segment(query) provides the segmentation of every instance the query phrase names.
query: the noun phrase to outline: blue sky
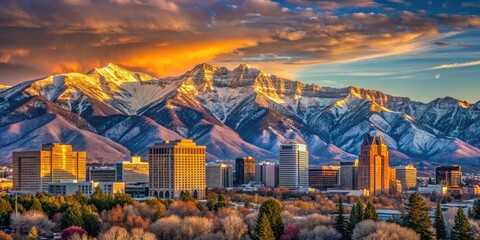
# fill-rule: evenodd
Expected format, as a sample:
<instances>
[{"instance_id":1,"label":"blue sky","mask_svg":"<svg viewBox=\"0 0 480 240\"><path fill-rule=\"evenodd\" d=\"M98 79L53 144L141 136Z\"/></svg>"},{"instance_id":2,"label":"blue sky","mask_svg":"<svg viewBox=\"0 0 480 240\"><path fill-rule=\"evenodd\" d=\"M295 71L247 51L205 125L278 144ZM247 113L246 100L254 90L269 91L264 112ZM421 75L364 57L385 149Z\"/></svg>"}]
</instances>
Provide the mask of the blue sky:
<instances>
[{"instance_id":1,"label":"blue sky","mask_svg":"<svg viewBox=\"0 0 480 240\"><path fill-rule=\"evenodd\" d=\"M161 77L181 74L198 64L205 62L231 68L245 62L269 73L302 81L333 87L354 86L379 90L395 95L406 96L425 102L439 97L450 96L473 103L480 100L480 0L286 0L282 1L266 0L104 0L2 0L0 11L0 84L11 85L52 74L68 72L86 72L93 68L112 63L118 64L129 69L143 71Z\"/></svg>"},{"instance_id":2,"label":"blue sky","mask_svg":"<svg viewBox=\"0 0 480 240\"><path fill-rule=\"evenodd\" d=\"M480 100L480 30L475 30L460 32L447 32L444 37L425 40L416 52L343 63L319 64L305 68L296 72L298 80L310 83L316 83L324 86L339 87L354 86L385 91L390 94L400 96L407 96L420 101L427 102L439 97L450 96L473 103Z\"/></svg>"}]
</instances>

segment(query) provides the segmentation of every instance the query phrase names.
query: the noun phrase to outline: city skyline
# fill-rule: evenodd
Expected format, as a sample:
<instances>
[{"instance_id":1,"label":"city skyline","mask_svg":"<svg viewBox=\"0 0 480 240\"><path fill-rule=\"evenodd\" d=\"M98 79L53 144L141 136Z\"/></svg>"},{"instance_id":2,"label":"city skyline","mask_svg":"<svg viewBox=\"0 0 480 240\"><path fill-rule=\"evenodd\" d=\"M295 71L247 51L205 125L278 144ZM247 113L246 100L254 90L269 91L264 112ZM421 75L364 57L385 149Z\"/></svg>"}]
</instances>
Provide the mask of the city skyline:
<instances>
[{"instance_id":1,"label":"city skyline","mask_svg":"<svg viewBox=\"0 0 480 240\"><path fill-rule=\"evenodd\" d=\"M85 0L65 0L54 3L50 1L6 1L2 10L0 48L0 85L14 85L24 81L64 72L85 72L93 68L112 62L133 70L141 70L161 77L181 74L201 62L230 67L245 62L271 73L305 82L334 87L354 86L379 90L398 96L406 96L419 101L428 102L436 98L449 96L472 103L479 101L477 78L480 68L478 56L480 46L478 41L480 22L478 3L472 0L458 1L385 1L381 0L343 1L271 1L267 0L235 1L215 1L199 3L195 1L122 1L100 2ZM139 11L143 16L131 15Z\"/></svg>"}]
</instances>

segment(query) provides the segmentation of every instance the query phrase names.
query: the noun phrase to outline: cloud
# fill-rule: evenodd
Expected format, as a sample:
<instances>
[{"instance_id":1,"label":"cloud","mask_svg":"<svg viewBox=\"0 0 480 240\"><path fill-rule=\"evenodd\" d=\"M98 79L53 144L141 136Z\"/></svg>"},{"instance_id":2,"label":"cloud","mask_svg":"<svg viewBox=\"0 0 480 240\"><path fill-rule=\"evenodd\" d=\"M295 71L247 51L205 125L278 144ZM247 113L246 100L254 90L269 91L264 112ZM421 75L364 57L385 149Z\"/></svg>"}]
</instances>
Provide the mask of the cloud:
<instances>
[{"instance_id":1,"label":"cloud","mask_svg":"<svg viewBox=\"0 0 480 240\"><path fill-rule=\"evenodd\" d=\"M463 67L468 67L473 66L480 65L480 61L474 61L470 62L457 63L449 64L445 64L437 66L430 68L431 70L438 69L458 68Z\"/></svg>"},{"instance_id":2,"label":"cloud","mask_svg":"<svg viewBox=\"0 0 480 240\"><path fill-rule=\"evenodd\" d=\"M426 48L425 41L442 36L446 29L478 26L478 16L453 14L430 15L419 12L397 11L398 4L378 3L372 0L359 0L318 1L292 0L287 3L265 0L232 1L228 2L213 0L205 1L183 0L179 1L157 0L118 0L104 1L82 0L52 0L32 1L28 4L15 0L3 0L0 10L0 63L29 66L43 73L57 73L67 71L84 71L112 62L129 67L138 67L161 76L181 73L199 62L211 62L228 65L246 61L259 65L267 71L290 76L292 71L313 64L347 62L422 51ZM377 13L363 10L378 7L384 8L393 7L389 13ZM339 8L349 8L347 12L337 13ZM0 78L6 74L0 71Z\"/></svg>"},{"instance_id":3,"label":"cloud","mask_svg":"<svg viewBox=\"0 0 480 240\"><path fill-rule=\"evenodd\" d=\"M440 74L437 74L435 77L435 79L440 79Z\"/></svg>"}]
</instances>

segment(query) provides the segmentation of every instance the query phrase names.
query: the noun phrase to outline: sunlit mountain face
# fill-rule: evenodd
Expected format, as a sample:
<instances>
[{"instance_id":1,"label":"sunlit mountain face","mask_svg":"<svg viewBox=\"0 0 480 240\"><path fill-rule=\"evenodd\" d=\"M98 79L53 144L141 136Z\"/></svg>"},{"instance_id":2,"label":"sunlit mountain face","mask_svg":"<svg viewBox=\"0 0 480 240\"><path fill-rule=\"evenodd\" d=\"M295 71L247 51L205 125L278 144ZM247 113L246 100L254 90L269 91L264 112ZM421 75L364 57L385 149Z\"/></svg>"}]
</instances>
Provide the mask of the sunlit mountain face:
<instances>
[{"instance_id":1,"label":"sunlit mountain face","mask_svg":"<svg viewBox=\"0 0 480 240\"><path fill-rule=\"evenodd\" d=\"M4 136L0 150L0 160L4 163L10 162L10 152L19 149L37 149L44 142L59 142L70 143L77 149L89 151L87 157L90 162L112 162L132 154L145 155L147 146L159 141L182 138L192 138L199 144L207 146L207 160L228 159L250 154L258 159L277 160L280 143L290 139L309 144L310 164L332 164L342 160L352 160L357 158L362 140L367 133L376 131L389 146L392 165L412 163L429 168L438 164L460 163L473 169L480 167L480 112L479 105L449 97L439 98L426 104L406 97L393 96L383 92L353 87L333 88L291 80L271 74L247 64L241 64L232 69L208 64L199 64L185 73L175 77L157 78L145 73L126 70L113 63L89 71L85 74L79 73L58 74L18 84L0 92L0 134Z\"/></svg>"}]
</instances>

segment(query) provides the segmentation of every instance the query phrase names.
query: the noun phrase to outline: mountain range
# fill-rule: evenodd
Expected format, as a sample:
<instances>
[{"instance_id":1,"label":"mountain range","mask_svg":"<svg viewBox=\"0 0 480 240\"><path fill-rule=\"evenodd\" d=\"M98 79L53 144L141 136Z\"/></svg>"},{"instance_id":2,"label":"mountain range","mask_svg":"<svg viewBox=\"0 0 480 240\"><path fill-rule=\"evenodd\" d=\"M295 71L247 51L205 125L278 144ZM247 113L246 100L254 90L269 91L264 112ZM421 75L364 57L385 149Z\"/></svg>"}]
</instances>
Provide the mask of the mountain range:
<instances>
[{"instance_id":1,"label":"mountain range","mask_svg":"<svg viewBox=\"0 0 480 240\"><path fill-rule=\"evenodd\" d=\"M260 160L277 160L280 143L290 138L309 145L310 164L332 164L339 161L356 159L364 136L373 131L382 136L389 147L392 165L412 163L425 167L441 164L460 164L467 167L480 168L480 101L474 104L447 97L424 103L404 97L391 96L382 92L354 87L332 88L290 80L266 73L247 64L242 64L233 70L202 63L178 77L157 78L145 73L130 71L113 64L109 64L100 68L96 68L85 74L75 73L58 74L10 86L0 86L0 162L8 165L11 161L11 152L17 150L39 150L42 143L51 142L71 143L76 150L87 151L88 162L111 163L133 154L146 155L147 146L167 139L192 138L199 144L207 146L207 160L233 159L239 156L250 155Z\"/></svg>"}]
</instances>

